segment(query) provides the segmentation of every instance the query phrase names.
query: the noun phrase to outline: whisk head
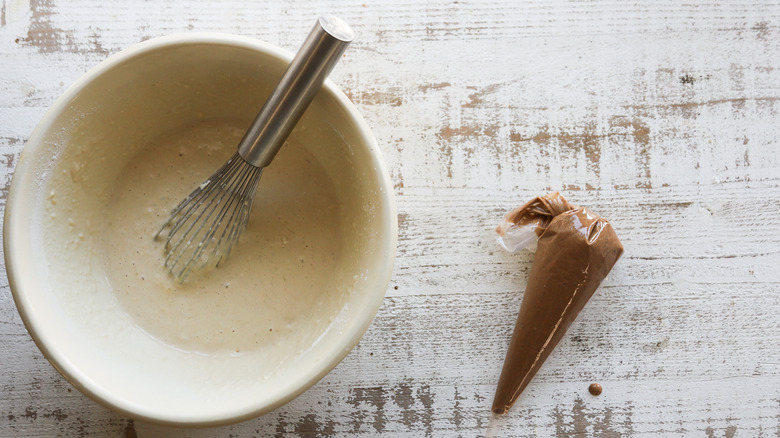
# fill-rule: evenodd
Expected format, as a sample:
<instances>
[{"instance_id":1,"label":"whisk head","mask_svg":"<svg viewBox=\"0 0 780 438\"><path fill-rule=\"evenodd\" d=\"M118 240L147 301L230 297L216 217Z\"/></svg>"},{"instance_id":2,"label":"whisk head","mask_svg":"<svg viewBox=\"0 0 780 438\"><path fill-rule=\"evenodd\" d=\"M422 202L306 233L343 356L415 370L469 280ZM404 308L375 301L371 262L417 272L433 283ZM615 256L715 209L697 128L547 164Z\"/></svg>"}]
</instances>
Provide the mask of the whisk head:
<instances>
[{"instance_id":1,"label":"whisk head","mask_svg":"<svg viewBox=\"0 0 780 438\"><path fill-rule=\"evenodd\" d=\"M164 264L176 281L182 283L192 272L217 265L227 258L232 248L238 241L248 222L255 193L264 167L251 166L237 153L178 205L172 212L170 217L156 234L155 240L165 235L165 259Z\"/></svg>"}]
</instances>

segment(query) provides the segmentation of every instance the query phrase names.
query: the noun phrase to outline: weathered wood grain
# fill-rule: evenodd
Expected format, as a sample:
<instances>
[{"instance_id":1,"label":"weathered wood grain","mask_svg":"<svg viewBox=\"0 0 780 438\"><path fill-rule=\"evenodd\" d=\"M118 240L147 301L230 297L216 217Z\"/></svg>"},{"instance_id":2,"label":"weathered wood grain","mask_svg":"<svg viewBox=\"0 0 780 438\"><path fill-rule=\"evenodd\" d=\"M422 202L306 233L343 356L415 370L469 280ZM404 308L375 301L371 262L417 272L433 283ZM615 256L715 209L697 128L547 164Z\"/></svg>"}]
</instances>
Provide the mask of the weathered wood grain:
<instances>
[{"instance_id":1,"label":"weathered wood grain","mask_svg":"<svg viewBox=\"0 0 780 438\"><path fill-rule=\"evenodd\" d=\"M780 192L780 1L620 2L616 1L348 2L187 2L0 0L0 208L4 208L10 177L26 138L55 98L87 69L124 47L152 37L183 31L217 31L250 35L295 51L315 15L332 11L352 23L359 37L333 76L362 112L382 148L396 189L400 225L397 263L386 300L364 339L336 369L299 398L269 415L229 427L201 430L175 430L128 420L101 407L71 388L46 361L30 339L14 307L5 275L0 275L0 436L584 436L780 436ZM509 415L493 418L488 409L533 256L505 254L494 242L493 230L505 212L530 198L549 190L562 190L573 202L588 206L611 220L627 251ZM586 391L590 382L601 382L605 393L595 398Z\"/></svg>"}]
</instances>

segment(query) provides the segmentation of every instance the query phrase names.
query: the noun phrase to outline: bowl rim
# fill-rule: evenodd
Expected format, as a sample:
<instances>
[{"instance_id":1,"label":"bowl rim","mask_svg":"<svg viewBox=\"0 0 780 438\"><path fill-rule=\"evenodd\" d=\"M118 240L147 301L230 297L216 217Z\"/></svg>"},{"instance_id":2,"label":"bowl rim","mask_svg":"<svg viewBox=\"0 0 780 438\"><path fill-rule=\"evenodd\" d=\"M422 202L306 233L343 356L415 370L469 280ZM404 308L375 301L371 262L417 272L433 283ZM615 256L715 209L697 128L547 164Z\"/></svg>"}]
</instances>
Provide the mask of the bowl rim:
<instances>
[{"instance_id":1,"label":"bowl rim","mask_svg":"<svg viewBox=\"0 0 780 438\"><path fill-rule=\"evenodd\" d=\"M21 203L29 189L20 186L19 180L25 175L36 172L27 158L40 147L45 136L52 128L59 115L65 110L73 99L96 79L125 62L152 52L178 46L209 45L222 45L253 50L289 63L293 56L291 52L255 38L225 33L207 32L187 32L153 38L130 46L110 56L83 74L58 97L36 126L25 143L13 173L7 196L3 222L3 243L6 271L12 296L24 324L38 348L59 373L83 394L108 408L135 419L173 426L201 427L231 424L263 415L291 401L319 381L341 362L360 340L372 322L383 300L392 275L397 247L397 212L393 188L386 165L374 136L359 111L344 93L328 78L322 86L352 119L372 161L374 175L381 189L378 195L386 213L380 222L388 225L382 257L382 271L377 273L368 307L361 318L354 318L341 337L322 359L323 366L293 380L293 384L284 386L291 389L268 404L250 403L243 409L237 409L225 415L195 418L152 411L131 403L103 388L83 373L51 344L45 335L44 322L37 317L26 292L28 285L13 257L26 246L27 237L13 231L25 220L15 206Z\"/></svg>"}]
</instances>

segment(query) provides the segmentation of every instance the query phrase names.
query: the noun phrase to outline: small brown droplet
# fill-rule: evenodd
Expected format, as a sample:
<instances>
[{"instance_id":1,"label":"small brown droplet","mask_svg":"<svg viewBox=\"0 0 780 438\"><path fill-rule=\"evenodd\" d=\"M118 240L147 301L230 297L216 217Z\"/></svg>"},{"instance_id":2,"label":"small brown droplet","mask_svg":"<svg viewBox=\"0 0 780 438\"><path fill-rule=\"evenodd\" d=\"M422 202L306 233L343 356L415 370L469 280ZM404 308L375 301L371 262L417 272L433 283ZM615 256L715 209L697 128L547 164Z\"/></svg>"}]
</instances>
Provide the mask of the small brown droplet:
<instances>
[{"instance_id":1,"label":"small brown droplet","mask_svg":"<svg viewBox=\"0 0 780 438\"><path fill-rule=\"evenodd\" d=\"M601 385L597 383L592 383L594 384L589 385L588 390L592 395L597 396L601 394L602 392L602 387Z\"/></svg>"}]
</instances>

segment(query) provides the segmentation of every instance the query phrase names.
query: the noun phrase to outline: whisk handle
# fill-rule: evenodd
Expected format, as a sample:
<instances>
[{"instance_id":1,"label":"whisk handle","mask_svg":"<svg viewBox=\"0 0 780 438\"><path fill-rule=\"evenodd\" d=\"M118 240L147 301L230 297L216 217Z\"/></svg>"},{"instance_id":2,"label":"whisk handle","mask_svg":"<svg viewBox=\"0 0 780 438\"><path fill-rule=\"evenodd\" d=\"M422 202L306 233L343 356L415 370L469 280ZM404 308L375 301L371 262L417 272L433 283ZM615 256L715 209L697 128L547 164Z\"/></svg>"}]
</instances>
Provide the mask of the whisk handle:
<instances>
[{"instance_id":1,"label":"whisk handle","mask_svg":"<svg viewBox=\"0 0 780 438\"><path fill-rule=\"evenodd\" d=\"M345 22L334 16L321 16L317 22L239 144L238 151L244 160L257 167L265 167L271 162L343 53L355 35L352 30Z\"/></svg>"}]
</instances>

